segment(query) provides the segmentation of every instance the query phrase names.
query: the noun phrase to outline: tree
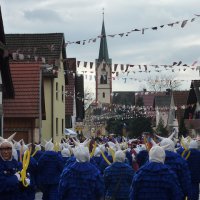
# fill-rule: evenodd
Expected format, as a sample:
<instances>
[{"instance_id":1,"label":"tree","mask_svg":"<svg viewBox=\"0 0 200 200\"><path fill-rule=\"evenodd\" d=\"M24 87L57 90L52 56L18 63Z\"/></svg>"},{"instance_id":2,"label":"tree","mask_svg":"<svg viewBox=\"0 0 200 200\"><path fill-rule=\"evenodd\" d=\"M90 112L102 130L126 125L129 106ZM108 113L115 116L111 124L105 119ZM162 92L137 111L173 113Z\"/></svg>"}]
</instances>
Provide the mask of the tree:
<instances>
[{"instance_id":1,"label":"tree","mask_svg":"<svg viewBox=\"0 0 200 200\"><path fill-rule=\"evenodd\" d=\"M122 124L122 120L117 120L113 118L111 118L107 120L107 124L106 129L108 132L109 133L113 133L119 135L123 134L122 133L122 128L123 128Z\"/></svg>"},{"instance_id":2,"label":"tree","mask_svg":"<svg viewBox=\"0 0 200 200\"><path fill-rule=\"evenodd\" d=\"M162 118L160 117L156 130L158 132L160 136L164 136L164 137L168 136L168 132L166 128L165 126L164 128L164 122Z\"/></svg>"},{"instance_id":3,"label":"tree","mask_svg":"<svg viewBox=\"0 0 200 200\"><path fill-rule=\"evenodd\" d=\"M162 76L149 77L147 81L147 84L149 88L149 90L152 90L157 92L159 91L163 91L167 89L176 90L181 86L181 82L173 79L175 79L175 76L167 75L160 75Z\"/></svg>"},{"instance_id":4,"label":"tree","mask_svg":"<svg viewBox=\"0 0 200 200\"><path fill-rule=\"evenodd\" d=\"M132 138L140 137L143 132L147 132L151 133L153 132L151 124L151 120L150 118L142 117L136 117L138 118L134 118L130 120L128 124L129 130L129 137Z\"/></svg>"}]
</instances>

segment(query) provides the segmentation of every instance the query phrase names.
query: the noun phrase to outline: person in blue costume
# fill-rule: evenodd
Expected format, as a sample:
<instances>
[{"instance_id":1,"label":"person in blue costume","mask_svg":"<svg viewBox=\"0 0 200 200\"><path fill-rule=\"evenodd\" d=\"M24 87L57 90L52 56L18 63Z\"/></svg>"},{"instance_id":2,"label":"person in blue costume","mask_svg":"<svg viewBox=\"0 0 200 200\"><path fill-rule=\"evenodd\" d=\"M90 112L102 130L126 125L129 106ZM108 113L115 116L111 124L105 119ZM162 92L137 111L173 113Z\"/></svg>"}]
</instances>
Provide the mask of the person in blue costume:
<instances>
[{"instance_id":1,"label":"person in blue costume","mask_svg":"<svg viewBox=\"0 0 200 200\"><path fill-rule=\"evenodd\" d=\"M148 160L148 151L146 150L143 150L139 151L139 152L136 156L136 160L138 164L139 168L143 166Z\"/></svg>"},{"instance_id":2,"label":"person in blue costume","mask_svg":"<svg viewBox=\"0 0 200 200\"><path fill-rule=\"evenodd\" d=\"M127 163L131 166L132 166L133 160L132 156L130 151L127 150L125 153L126 157L125 161L126 159L126 163Z\"/></svg>"},{"instance_id":3,"label":"person in blue costume","mask_svg":"<svg viewBox=\"0 0 200 200\"><path fill-rule=\"evenodd\" d=\"M173 141L169 138L163 138L159 145L165 149L166 158L165 156L165 164L170 167L170 169L174 171L176 174L178 178L182 191L184 195L184 199L191 196L191 177L187 162L178 154L174 152L175 148L175 145Z\"/></svg>"},{"instance_id":4,"label":"person in blue costume","mask_svg":"<svg viewBox=\"0 0 200 200\"><path fill-rule=\"evenodd\" d=\"M76 146L73 150L74 155L76 159L76 161L72 164L65 168L64 169L62 173L59 185L59 200L103 200L104 192L104 187L103 178L100 172L94 165L89 162L90 158L89 149L85 145L81 143L81 144L75 142Z\"/></svg>"},{"instance_id":5,"label":"person in blue costume","mask_svg":"<svg viewBox=\"0 0 200 200\"><path fill-rule=\"evenodd\" d=\"M67 148L63 148L61 151L61 152L63 163L64 166L70 158L71 156L70 150Z\"/></svg>"},{"instance_id":6,"label":"person in blue costume","mask_svg":"<svg viewBox=\"0 0 200 200\"><path fill-rule=\"evenodd\" d=\"M100 147L96 147L94 154L94 156L90 158L90 162L93 163L100 171L100 163L102 162L103 158L101 154L101 152Z\"/></svg>"},{"instance_id":7,"label":"person in blue costume","mask_svg":"<svg viewBox=\"0 0 200 200\"><path fill-rule=\"evenodd\" d=\"M192 194L191 198L188 199L191 200L198 200L199 198L199 192L200 174L200 151L198 149L198 145L197 141L193 140L192 140L189 145L189 151L190 153L188 159L187 157L187 162L189 167L190 173L191 171L192 190Z\"/></svg>"},{"instance_id":8,"label":"person in blue costume","mask_svg":"<svg viewBox=\"0 0 200 200\"><path fill-rule=\"evenodd\" d=\"M35 144L35 151L32 156L33 158L34 156L34 158L38 163L39 158L43 155L44 151L43 152L40 144Z\"/></svg>"},{"instance_id":9,"label":"person in blue costume","mask_svg":"<svg viewBox=\"0 0 200 200\"><path fill-rule=\"evenodd\" d=\"M29 186L27 187L21 187L20 189L20 193L21 199L26 200L33 200L35 199L36 187L36 183L37 167L37 161L32 157L30 157L29 164L27 170L27 176L30 180ZM23 151L22 160L23 162L24 156L25 151L31 150L29 148L30 145L23 144L25 143L23 141L22 149Z\"/></svg>"},{"instance_id":10,"label":"person in blue costume","mask_svg":"<svg viewBox=\"0 0 200 200\"><path fill-rule=\"evenodd\" d=\"M2 139L4 138L0 137L0 199L3 200L18 200L19 198L19 187L21 183L20 182L20 174L18 173L21 169L21 165L17 160L12 157L12 153L13 145L11 141L15 135L16 134L12 134L8 139Z\"/></svg>"},{"instance_id":11,"label":"person in blue costume","mask_svg":"<svg viewBox=\"0 0 200 200\"><path fill-rule=\"evenodd\" d=\"M54 147L54 145L51 141L45 143L45 151L38 161L38 167L37 172L38 170L37 177L37 182L38 188L42 191L43 195L43 200L54 200L58 199L58 187L60 176L62 172L63 168L63 161L61 155L60 156L57 152L53 151Z\"/></svg>"},{"instance_id":12,"label":"person in blue costume","mask_svg":"<svg viewBox=\"0 0 200 200\"><path fill-rule=\"evenodd\" d=\"M135 159L137 163L139 168L142 166L148 161L149 157L148 151L147 151L145 146L142 144L141 145L137 145L137 153L135 157Z\"/></svg>"},{"instance_id":13,"label":"person in blue costume","mask_svg":"<svg viewBox=\"0 0 200 200\"><path fill-rule=\"evenodd\" d=\"M115 161L109 166L104 170L105 193L105 199L109 199L122 200L129 200L129 192L134 173L133 169L132 168L129 164L125 163L125 153L121 150L119 150L115 152Z\"/></svg>"},{"instance_id":14,"label":"person in blue costume","mask_svg":"<svg viewBox=\"0 0 200 200\"><path fill-rule=\"evenodd\" d=\"M113 158L111 154L112 152L110 151L114 151L117 149L115 149L116 147L114 146L112 147L107 148L109 150L107 151L106 152L106 148L105 148L100 147L102 152L102 154L103 152L105 156L110 163L111 163L113 162ZM99 167L102 174L104 173L105 168L109 166L109 163L103 158L101 162L100 163ZM113 144L115 145L114 142Z\"/></svg>"},{"instance_id":15,"label":"person in blue costume","mask_svg":"<svg viewBox=\"0 0 200 200\"><path fill-rule=\"evenodd\" d=\"M149 162L148 162L144 165L136 172L131 185L130 198L130 200L181 200L183 199L183 195L176 175L169 167L164 164L165 156L165 152L162 148L162 147L157 146L153 146L149 152Z\"/></svg>"}]
</instances>

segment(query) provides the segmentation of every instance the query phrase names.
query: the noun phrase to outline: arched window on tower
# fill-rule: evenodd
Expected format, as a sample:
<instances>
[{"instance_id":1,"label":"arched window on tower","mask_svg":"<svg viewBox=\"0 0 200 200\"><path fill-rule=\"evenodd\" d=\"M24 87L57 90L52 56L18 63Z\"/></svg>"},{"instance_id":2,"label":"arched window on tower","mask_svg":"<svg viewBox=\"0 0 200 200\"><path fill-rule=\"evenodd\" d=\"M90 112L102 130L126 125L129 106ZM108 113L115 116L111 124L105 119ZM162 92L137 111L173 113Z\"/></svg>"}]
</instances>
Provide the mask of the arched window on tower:
<instances>
[{"instance_id":1,"label":"arched window on tower","mask_svg":"<svg viewBox=\"0 0 200 200\"><path fill-rule=\"evenodd\" d=\"M102 95L103 98L105 98L105 92L103 92Z\"/></svg>"}]
</instances>

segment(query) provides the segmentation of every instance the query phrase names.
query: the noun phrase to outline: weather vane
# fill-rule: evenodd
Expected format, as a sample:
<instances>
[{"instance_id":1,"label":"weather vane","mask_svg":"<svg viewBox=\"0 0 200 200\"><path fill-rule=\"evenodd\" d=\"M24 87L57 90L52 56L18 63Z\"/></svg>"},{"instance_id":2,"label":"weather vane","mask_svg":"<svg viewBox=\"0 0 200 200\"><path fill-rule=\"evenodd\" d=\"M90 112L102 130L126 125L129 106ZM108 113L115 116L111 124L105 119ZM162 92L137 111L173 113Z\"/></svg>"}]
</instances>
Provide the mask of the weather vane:
<instances>
[{"instance_id":1,"label":"weather vane","mask_svg":"<svg viewBox=\"0 0 200 200\"><path fill-rule=\"evenodd\" d=\"M104 18L104 7L102 10L103 20Z\"/></svg>"}]
</instances>

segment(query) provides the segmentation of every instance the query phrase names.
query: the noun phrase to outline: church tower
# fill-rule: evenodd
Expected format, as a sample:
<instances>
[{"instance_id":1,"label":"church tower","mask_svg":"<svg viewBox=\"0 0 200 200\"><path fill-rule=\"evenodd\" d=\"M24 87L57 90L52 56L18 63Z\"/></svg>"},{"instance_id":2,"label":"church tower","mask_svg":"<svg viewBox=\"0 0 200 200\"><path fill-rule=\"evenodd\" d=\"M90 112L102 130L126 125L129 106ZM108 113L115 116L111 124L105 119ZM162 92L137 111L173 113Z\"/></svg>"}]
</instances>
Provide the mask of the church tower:
<instances>
[{"instance_id":1,"label":"church tower","mask_svg":"<svg viewBox=\"0 0 200 200\"><path fill-rule=\"evenodd\" d=\"M96 72L96 102L104 104L110 104L112 99L111 100L112 86L112 61L109 57L108 52L107 41L105 28L104 21L104 17L103 18L102 29L101 34L100 47L99 52L99 56L97 60L96 58L96 64L95 68ZM104 12L103 15L104 16Z\"/></svg>"}]
</instances>

